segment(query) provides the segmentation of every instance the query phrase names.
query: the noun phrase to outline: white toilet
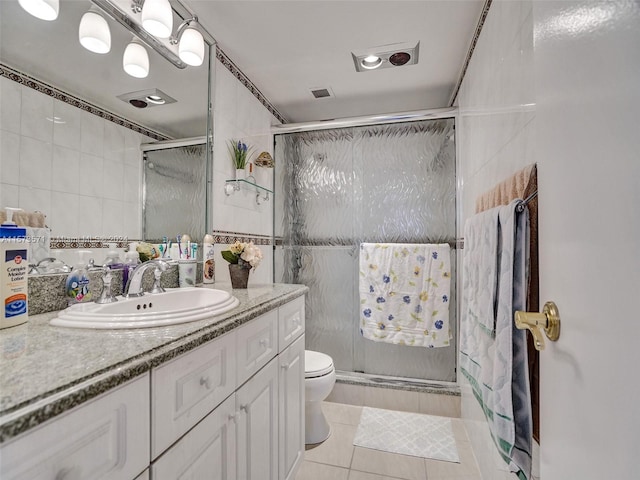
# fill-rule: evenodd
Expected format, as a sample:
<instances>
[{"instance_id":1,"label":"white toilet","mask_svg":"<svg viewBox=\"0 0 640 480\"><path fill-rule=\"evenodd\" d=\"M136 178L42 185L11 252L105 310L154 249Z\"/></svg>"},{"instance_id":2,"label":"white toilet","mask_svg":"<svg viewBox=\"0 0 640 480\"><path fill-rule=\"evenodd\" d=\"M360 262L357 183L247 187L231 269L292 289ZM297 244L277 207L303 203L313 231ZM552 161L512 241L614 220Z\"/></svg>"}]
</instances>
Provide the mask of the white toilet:
<instances>
[{"instance_id":1,"label":"white toilet","mask_svg":"<svg viewBox=\"0 0 640 480\"><path fill-rule=\"evenodd\" d=\"M322 402L326 399L331 392L335 383L336 376L332 358L328 355L315 351L305 350L305 444L316 444L324 441L330 436L330 427L324 416L321 407Z\"/></svg>"}]
</instances>

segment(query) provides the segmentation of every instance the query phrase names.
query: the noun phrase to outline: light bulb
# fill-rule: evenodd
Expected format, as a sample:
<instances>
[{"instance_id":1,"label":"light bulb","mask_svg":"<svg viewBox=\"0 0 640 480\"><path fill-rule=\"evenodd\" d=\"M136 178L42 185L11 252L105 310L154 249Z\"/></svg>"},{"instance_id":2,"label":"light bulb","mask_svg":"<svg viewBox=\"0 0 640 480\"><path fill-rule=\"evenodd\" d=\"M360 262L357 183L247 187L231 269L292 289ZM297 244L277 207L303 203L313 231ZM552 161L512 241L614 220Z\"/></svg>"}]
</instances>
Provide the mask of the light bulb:
<instances>
[{"instance_id":1,"label":"light bulb","mask_svg":"<svg viewBox=\"0 0 640 480\"><path fill-rule=\"evenodd\" d=\"M81 20L79 28L79 41L84 48L95 53L104 54L110 52L111 40L110 29L105 19L98 13L94 11L92 6L92 9L84 14Z\"/></svg>"},{"instance_id":2,"label":"light bulb","mask_svg":"<svg viewBox=\"0 0 640 480\"><path fill-rule=\"evenodd\" d=\"M180 59L189 65L194 66L199 66L203 64L205 49L203 36L197 29L189 27L182 34L179 44L179 55Z\"/></svg>"},{"instance_id":3,"label":"light bulb","mask_svg":"<svg viewBox=\"0 0 640 480\"><path fill-rule=\"evenodd\" d=\"M40 19L50 21L54 20L57 18L59 10L59 0L19 0L19 3L22 8L30 14Z\"/></svg>"},{"instance_id":4,"label":"light bulb","mask_svg":"<svg viewBox=\"0 0 640 480\"><path fill-rule=\"evenodd\" d=\"M123 59L123 67L126 73L137 78L146 78L149 72L149 58L146 49L135 39L128 44L124 52Z\"/></svg>"},{"instance_id":5,"label":"light bulb","mask_svg":"<svg viewBox=\"0 0 640 480\"><path fill-rule=\"evenodd\" d=\"M145 0L142 9L141 16L141 20L143 27L146 31L159 38L170 38L173 28L173 12L170 4L168 0Z\"/></svg>"}]
</instances>

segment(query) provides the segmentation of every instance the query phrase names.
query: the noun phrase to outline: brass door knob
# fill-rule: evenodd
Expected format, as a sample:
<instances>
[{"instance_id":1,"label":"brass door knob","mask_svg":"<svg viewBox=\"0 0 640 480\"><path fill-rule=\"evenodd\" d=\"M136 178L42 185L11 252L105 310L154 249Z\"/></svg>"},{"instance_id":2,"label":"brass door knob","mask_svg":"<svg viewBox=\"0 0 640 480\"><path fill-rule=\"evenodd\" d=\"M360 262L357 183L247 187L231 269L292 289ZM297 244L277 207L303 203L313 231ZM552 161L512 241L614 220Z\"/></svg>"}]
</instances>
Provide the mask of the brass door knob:
<instances>
[{"instance_id":1,"label":"brass door knob","mask_svg":"<svg viewBox=\"0 0 640 480\"><path fill-rule=\"evenodd\" d=\"M528 329L532 334L534 338L534 343L536 350L540 351L544 349L544 340L542 334L543 330L550 341L557 341L560 334L560 318L558 308L554 302L550 301L544 305L543 313L535 313L519 311L515 311L515 324L518 329Z\"/></svg>"}]
</instances>

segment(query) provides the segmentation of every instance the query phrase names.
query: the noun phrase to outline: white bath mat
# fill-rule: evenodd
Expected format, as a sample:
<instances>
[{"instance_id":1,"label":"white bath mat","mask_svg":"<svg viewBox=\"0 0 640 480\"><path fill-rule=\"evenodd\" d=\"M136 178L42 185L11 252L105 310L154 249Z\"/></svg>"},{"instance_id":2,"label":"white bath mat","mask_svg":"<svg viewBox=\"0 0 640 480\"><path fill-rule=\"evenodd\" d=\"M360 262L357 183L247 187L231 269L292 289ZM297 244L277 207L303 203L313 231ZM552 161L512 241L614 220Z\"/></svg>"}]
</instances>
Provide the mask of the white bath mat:
<instances>
[{"instance_id":1,"label":"white bath mat","mask_svg":"<svg viewBox=\"0 0 640 480\"><path fill-rule=\"evenodd\" d=\"M354 445L388 452L433 459L459 463L459 457L453 433L451 422L449 418L413 413L401 412L367 407L363 407L362 414L354 441Z\"/></svg>"}]
</instances>

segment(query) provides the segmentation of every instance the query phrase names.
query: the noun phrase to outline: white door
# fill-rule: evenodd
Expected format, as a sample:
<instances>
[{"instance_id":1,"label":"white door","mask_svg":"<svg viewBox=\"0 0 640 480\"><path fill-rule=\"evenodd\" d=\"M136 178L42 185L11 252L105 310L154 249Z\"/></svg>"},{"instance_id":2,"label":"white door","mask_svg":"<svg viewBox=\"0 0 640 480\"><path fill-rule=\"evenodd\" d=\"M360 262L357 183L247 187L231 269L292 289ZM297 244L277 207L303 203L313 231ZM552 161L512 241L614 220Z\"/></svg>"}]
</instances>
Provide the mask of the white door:
<instances>
[{"instance_id":1,"label":"white door","mask_svg":"<svg viewBox=\"0 0 640 480\"><path fill-rule=\"evenodd\" d=\"M276 480L278 476L278 359L274 358L261 370L244 384L236 393L236 404L238 413L237 460L238 479L247 480Z\"/></svg>"},{"instance_id":2,"label":"white door","mask_svg":"<svg viewBox=\"0 0 640 480\"><path fill-rule=\"evenodd\" d=\"M640 382L637 370L640 359L640 316L636 301L640 299L640 67L640 5L637 1L601 2L591 1L573 1L533 2L537 139L535 146L539 178L540 300L557 302L562 320L560 340L548 343L541 355L541 480L628 480L640 478L637 462L640 457Z\"/></svg>"}]
</instances>

